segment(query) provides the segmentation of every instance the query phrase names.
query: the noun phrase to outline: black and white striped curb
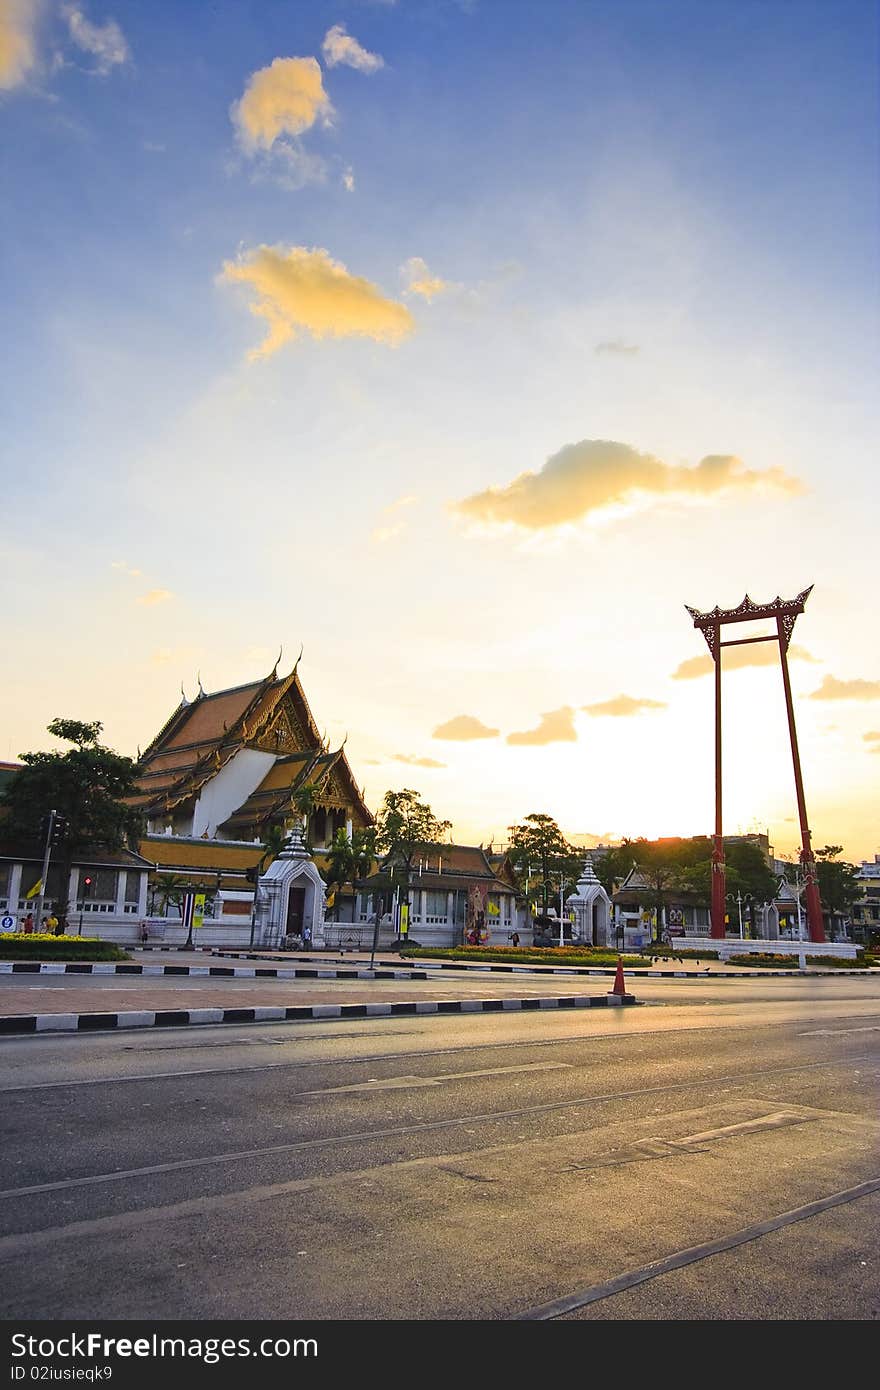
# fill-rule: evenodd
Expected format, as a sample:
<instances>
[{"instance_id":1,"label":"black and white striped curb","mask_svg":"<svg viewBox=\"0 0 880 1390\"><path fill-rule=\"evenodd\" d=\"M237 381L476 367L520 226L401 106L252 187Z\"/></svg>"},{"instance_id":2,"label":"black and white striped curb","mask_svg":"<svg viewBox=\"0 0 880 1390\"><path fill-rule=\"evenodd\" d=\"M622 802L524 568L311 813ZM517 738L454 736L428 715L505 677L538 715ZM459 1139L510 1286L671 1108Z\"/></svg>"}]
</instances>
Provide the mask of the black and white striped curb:
<instances>
[{"instance_id":1,"label":"black and white striped curb","mask_svg":"<svg viewBox=\"0 0 880 1390\"><path fill-rule=\"evenodd\" d=\"M405 1016L595 1008L637 1004L635 996L628 995L540 997L517 999L468 1000L349 1004L316 1004L309 1006L260 1006L249 1008L205 1008L186 1010L139 1010L116 1012L58 1013L0 1017L0 1034L31 1034L53 1032L89 1032L131 1028L229 1024Z\"/></svg>"},{"instance_id":2,"label":"black and white striped curb","mask_svg":"<svg viewBox=\"0 0 880 1390\"><path fill-rule=\"evenodd\" d=\"M421 971L444 970L463 972L547 974L569 976L616 976L616 967L584 967L532 964L512 964L481 962L459 962L420 960L418 966ZM802 973L797 965L781 969L758 968L723 971L702 966L687 970L657 970L646 965L636 967L626 966L625 971L637 978L749 978L788 977ZM808 972L811 976L870 975L870 967L821 969L811 967ZM245 953L223 951L222 956L226 958L249 960L267 959L267 957ZM392 962L380 962L381 967L395 968ZM296 957L300 959L314 959L307 957ZM424 978L419 974L412 978Z\"/></svg>"},{"instance_id":3,"label":"black and white striped curb","mask_svg":"<svg viewBox=\"0 0 880 1390\"><path fill-rule=\"evenodd\" d=\"M408 968L375 969L350 967L344 968L312 966L308 968L292 967L239 967L136 964L101 962L0 962L0 974L86 975L156 977L166 976L240 978L355 980L401 979L409 981L429 979L429 975L424 969Z\"/></svg>"}]
</instances>

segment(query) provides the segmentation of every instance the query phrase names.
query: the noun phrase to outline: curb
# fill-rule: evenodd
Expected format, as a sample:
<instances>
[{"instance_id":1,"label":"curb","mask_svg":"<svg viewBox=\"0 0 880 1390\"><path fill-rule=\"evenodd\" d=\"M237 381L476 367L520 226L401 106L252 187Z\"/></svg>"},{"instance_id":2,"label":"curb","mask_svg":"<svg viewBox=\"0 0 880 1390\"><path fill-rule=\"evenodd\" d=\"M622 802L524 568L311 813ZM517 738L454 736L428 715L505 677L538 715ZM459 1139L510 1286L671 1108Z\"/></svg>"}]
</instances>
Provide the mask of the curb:
<instances>
[{"instance_id":1,"label":"curb","mask_svg":"<svg viewBox=\"0 0 880 1390\"><path fill-rule=\"evenodd\" d=\"M811 976L831 977L852 975L869 976L871 967L826 969L811 968L803 973L796 965L788 969L742 969L734 971L711 970L704 967L698 967L691 970L655 970L648 966L626 968L636 979L677 978L732 978L736 979L798 976L805 972ZM616 976L616 967L588 967L512 964L481 962L451 962L430 960L418 962L421 971L443 970L500 973L523 973L572 976ZM222 951L222 957L245 960L267 959L249 953ZM381 962L383 967L393 968L393 962ZM428 978L423 975L415 975L411 978Z\"/></svg>"},{"instance_id":2,"label":"curb","mask_svg":"<svg viewBox=\"0 0 880 1390\"><path fill-rule=\"evenodd\" d=\"M366 980L385 979L426 980L430 977L424 969L369 969L322 967L316 965L306 968L160 965L101 962L0 962L0 974L28 974L115 975L149 977L172 976L243 978L318 979Z\"/></svg>"},{"instance_id":3,"label":"curb","mask_svg":"<svg viewBox=\"0 0 880 1390\"><path fill-rule=\"evenodd\" d=\"M533 997L522 999L435 1001L297 1006L259 1006L248 1008L206 1008L182 1010L64 1013L0 1016L0 1035L107 1031L117 1029L316 1020L466 1013L481 1013L557 1009L575 1009L637 1005L636 997L628 995Z\"/></svg>"}]
</instances>

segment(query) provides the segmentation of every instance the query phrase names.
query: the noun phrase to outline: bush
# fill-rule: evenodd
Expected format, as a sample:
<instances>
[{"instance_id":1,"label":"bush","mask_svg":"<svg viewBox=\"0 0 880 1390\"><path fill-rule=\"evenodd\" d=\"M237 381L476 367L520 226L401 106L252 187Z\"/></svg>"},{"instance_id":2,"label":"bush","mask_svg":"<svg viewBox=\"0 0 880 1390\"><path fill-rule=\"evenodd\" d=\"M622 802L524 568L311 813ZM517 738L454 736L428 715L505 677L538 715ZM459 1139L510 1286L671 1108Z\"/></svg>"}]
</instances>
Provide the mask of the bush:
<instances>
[{"instance_id":1,"label":"bush","mask_svg":"<svg viewBox=\"0 0 880 1390\"><path fill-rule=\"evenodd\" d=\"M763 967L798 969L799 963L797 955L762 952L753 954L731 955L728 959L729 963L742 966L756 965ZM865 968L862 956L857 956L855 960L849 958L806 954L806 964L822 967L858 969Z\"/></svg>"},{"instance_id":2,"label":"bush","mask_svg":"<svg viewBox=\"0 0 880 1390\"><path fill-rule=\"evenodd\" d=\"M58 961L126 961L131 957L115 943L96 938L38 933L1 933L0 938L0 959L47 962Z\"/></svg>"},{"instance_id":3,"label":"bush","mask_svg":"<svg viewBox=\"0 0 880 1390\"><path fill-rule=\"evenodd\" d=\"M401 956L495 963L582 966L601 968L615 967L619 957L619 952L600 948L581 947L545 948L476 947L420 948L411 945L401 951ZM629 955L621 957L625 969L647 968L650 962L637 956Z\"/></svg>"},{"instance_id":4,"label":"bush","mask_svg":"<svg viewBox=\"0 0 880 1390\"><path fill-rule=\"evenodd\" d=\"M707 960L719 960L719 954L717 950L707 949L686 949L678 950L674 948L666 948L655 944L639 948L642 953L653 958L665 958L673 961L690 959Z\"/></svg>"}]
</instances>

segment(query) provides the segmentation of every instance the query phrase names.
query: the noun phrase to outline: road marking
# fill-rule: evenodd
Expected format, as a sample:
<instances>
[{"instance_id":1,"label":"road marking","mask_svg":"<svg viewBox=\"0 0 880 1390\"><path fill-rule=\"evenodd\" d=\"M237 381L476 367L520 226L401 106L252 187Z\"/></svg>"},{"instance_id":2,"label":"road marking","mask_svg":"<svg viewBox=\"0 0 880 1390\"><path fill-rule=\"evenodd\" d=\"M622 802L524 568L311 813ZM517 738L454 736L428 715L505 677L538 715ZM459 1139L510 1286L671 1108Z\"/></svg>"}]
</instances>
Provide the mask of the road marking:
<instances>
[{"instance_id":1,"label":"road marking","mask_svg":"<svg viewBox=\"0 0 880 1390\"><path fill-rule=\"evenodd\" d=\"M792 1224L809 1219L839 1205L854 1201L880 1190L880 1178L876 1178L785 1213L719 1239L686 1249L637 1269L626 1272L614 1279L542 1305L513 1316L510 1320L550 1320L620 1293L661 1276L750 1242Z\"/></svg>"},{"instance_id":2,"label":"road marking","mask_svg":"<svg viewBox=\"0 0 880 1390\"><path fill-rule=\"evenodd\" d=\"M319 1095L355 1092L370 1092L386 1089L402 1089L438 1086L451 1081L516 1074L535 1071L545 1072L549 1070L570 1069L572 1064L551 1061L521 1064L520 1065L444 1074L433 1077L417 1075L404 1075L383 1079L371 1079L367 1082L301 1092L300 1095Z\"/></svg>"},{"instance_id":3,"label":"road marking","mask_svg":"<svg viewBox=\"0 0 880 1390\"><path fill-rule=\"evenodd\" d=\"M798 1037L809 1037L834 1036L851 1033L860 1033L874 1031L880 1031L880 1025L867 1025L854 1027L835 1029L822 1029L799 1033Z\"/></svg>"},{"instance_id":4,"label":"road marking","mask_svg":"<svg viewBox=\"0 0 880 1390\"><path fill-rule=\"evenodd\" d=\"M785 1074L840 1067L874 1060L869 1054L829 1062L800 1064L786 1068L772 1067L740 1077L729 1075L711 1077L700 1081L689 1080L667 1085L636 1090L607 1093L497 1112L477 1113L435 1121L298 1141L248 1150L223 1153L124 1170L9 1189L0 1190L0 1198L14 1198L145 1177L266 1157L277 1154L318 1149L336 1144L359 1143L456 1128L483 1122L489 1123L606 1103L610 1101L692 1090L706 1086L720 1085L738 1087L751 1086L762 1077L776 1078Z\"/></svg>"}]
</instances>

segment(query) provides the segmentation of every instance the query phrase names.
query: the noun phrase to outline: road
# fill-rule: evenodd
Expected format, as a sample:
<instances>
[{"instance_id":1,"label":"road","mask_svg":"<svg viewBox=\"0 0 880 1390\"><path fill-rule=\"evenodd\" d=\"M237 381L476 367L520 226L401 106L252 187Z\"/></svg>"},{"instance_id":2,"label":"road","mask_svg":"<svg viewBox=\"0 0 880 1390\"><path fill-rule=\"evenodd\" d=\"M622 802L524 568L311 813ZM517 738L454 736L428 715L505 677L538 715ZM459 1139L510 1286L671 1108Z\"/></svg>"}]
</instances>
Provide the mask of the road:
<instances>
[{"instance_id":1,"label":"road","mask_svg":"<svg viewBox=\"0 0 880 1390\"><path fill-rule=\"evenodd\" d=\"M639 981L640 1009L409 1017L2 1039L4 1178L0 1201L0 1286L4 1318L203 1319L872 1319L880 1315L880 1123L878 1119L880 992L876 978Z\"/></svg>"}]
</instances>

